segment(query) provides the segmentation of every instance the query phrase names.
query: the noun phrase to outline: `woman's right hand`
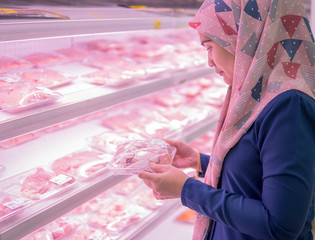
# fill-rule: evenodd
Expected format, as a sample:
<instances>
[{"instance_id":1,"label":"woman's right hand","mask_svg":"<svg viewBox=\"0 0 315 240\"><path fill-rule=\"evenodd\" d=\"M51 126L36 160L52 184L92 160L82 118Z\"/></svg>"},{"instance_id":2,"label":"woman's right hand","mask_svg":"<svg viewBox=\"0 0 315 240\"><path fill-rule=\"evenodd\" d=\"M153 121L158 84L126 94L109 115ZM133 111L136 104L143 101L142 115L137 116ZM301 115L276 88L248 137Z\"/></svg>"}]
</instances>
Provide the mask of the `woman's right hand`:
<instances>
[{"instance_id":1,"label":"woman's right hand","mask_svg":"<svg viewBox=\"0 0 315 240\"><path fill-rule=\"evenodd\" d=\"M193 149L193 148L186 144L180 141L169 140L167 139L162 139L166 142L173 146L177 149L175 157L174 157L172 165L178 168L192 168L197 169L198 162L199 158L199 153Z\"/></svg>"}]
</instances>

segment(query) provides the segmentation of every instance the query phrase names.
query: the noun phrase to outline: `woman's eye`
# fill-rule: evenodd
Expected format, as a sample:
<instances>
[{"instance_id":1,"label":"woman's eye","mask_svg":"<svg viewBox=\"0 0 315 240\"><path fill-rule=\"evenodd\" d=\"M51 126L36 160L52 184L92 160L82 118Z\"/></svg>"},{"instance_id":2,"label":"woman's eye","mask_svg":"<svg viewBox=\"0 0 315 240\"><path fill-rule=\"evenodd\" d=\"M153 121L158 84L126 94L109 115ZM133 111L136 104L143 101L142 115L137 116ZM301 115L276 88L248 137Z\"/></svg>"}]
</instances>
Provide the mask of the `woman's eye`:
<instances>
[{"instance_id":1,"label":"woman's eye","mask_svg":"<svg viewBox=\"0 0 315 240\"><path fill-rule=\"evenodd\" d=\"M208 51L211 51L212 50L212 46L209 47L205 49Z\"/></svg>"}]
</instances>

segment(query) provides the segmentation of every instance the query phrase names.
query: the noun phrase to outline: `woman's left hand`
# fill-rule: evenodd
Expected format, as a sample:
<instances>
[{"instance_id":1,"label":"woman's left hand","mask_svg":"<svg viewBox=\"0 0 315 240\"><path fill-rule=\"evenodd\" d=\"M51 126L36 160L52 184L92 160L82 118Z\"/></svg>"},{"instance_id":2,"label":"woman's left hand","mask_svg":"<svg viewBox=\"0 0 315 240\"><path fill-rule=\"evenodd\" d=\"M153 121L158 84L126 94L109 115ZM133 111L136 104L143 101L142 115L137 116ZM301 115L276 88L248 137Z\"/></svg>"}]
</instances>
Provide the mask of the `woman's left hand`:
<instances>
[{"instance_id":1,"label":"woman's left hand","mask_svg":"<svg viewBox=\"0 0 315 240\"><path fill-rule=\"evenodd\" d=\"M150 172L144 171L138 174L139 178L143 179L144 183L153 190L153 195L154 193L155 198L160 200L165 199L177 198L181 197L181 192L185 181L190 177L182 171L171 165L168 165L151 163L150 166L154 173Z\"/></svg>"}]
</instances>

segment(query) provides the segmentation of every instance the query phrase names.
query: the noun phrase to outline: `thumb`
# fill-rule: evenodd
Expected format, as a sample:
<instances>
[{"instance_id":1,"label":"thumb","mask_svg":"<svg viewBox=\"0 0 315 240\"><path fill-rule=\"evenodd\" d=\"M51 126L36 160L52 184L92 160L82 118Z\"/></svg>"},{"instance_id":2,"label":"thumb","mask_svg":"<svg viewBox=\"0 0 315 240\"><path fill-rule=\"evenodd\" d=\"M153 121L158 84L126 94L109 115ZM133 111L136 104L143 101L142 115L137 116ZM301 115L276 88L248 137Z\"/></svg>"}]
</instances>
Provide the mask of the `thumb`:
<instances>
[{"instance_id":1,"label":"thumb","mask_svg":"<svg viewBox=\"0 0 315 240\"><path fill-rule=\"evenodd\" d=\"M158 173L162 173L166 171L168 167L167 165L163 164L158 164L151 162L150 164L150 168L154 171Z\"/></svg>"}]
</instances>

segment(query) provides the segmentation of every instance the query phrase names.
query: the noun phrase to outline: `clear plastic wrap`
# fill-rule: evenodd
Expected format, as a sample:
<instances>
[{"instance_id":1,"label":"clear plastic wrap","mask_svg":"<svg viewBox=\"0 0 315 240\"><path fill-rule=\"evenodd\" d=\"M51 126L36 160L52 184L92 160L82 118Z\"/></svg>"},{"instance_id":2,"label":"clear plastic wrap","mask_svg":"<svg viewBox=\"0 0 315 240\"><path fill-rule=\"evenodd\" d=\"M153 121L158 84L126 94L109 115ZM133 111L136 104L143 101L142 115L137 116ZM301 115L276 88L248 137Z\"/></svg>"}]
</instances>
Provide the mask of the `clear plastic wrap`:
<instances>
[{"instance_id":1,"label":"clear plastic wrap","mask_svg":"<svg viewBox=\"0 0 315 240\"><path fill-rule=\"evenodd\" d=\"M63 56L57 54L51 53L40 52L38 53L34 53L30 55L24 57L24 60L28 61L34 64L35 67L39 68L44 67L61 64L67 61L67 58Z\"/></svg>"},{"instance_id":2,"label":"clear plastic wrap","mask_svg":"<svg viewBox=\"0 0 315 240\"><path fill-rule=\"evenodd\" d=\"M117 149L118 146L123 143L127 141L134 140L143 140L147 138L145 137L140 134L132 132L124 131L106 131L94 136L87 139L87 140L91 146L97 149L106 152L104 153L112 154L116 153Z\"/></svg>"},{"instance_id":3,"label":"clear plastic wrap","mask_svg":"<svg viewBox=\"0 0 315 240\"><path fill-rule=\"evenodd\" d=\"M73 176L63 173L57 173L47 168L39 167L38 168L29 170L20 174L14 176L3 180L0 183L0 187L8 192L16 195L23 196L32 200L36 200L43 199L47 197L57 193L69 187L77 181Z\"/></svg>"},{"instance_id":4,"label":"clear plastic wrap","mask_svg":"<svg viewBox=\"0 0 315 240\"><path fill-rule=\"evenodd\" d=\"M176 148L170 145L164 141L160 139L148 139L146 140L134 140L120 144L111 162L109 163L108 168L112 170L114 174L136 174L144 170L148 171L152 171L149 165L150 161L159 164L171 164L176 152Z\"/></svg>"},{"instance_id":5,"label":"clear plastic wrap","mask_svg":"<svg viewBox=\"0 0 315 240\"><path fill-rule=\"evenodd\" d=\"M21 81L23 82L35 84L37 86L45 87L50 88L54 88L66 85L73 81L73 77L67 77L57 71L45 69L38 69L33 70L25 71L21 74Z\"/></svg>"},{"instance_id":6,"label":"clear plastic wrap","mask_svg":"<svg viewBox=\"0 0 315 240\"><path fill-rule=\"evenodd\" d=\"M59 218L46 225L42 228L32 233L21 239L22 240L48 240L67 239L72 239L72 234L76 231L77 227L82 223L76 219L69 217L64 216L64 217Z\"/></svg>"},{"instance_id":7,"label":"clear plastic wrap","mask_svg":"<svg viewBox=\"0 0 315 240\"><path fill-rule=\"evenodd\" d=\"M117 184L110 189L110 191L120 195L126 196L130 194L130 193L134 193L143 183L143 181L137 177L130 177Z\"/></svg>"},{"instance_id":8,"label":"clear plastic wrap","mask_svg":"<svg viewBox=\"0 0 315 240\"><path fill-rule=\"evenodd\" d=\"M59 172L64 172L72 175L78 178L86 178L91 176L101 170L106 168L108 162L112 159L112 155L106 155L102 152L92 149L86 148L88 149L82 149L75 152L71 153L56 160L52 164L52 169Z\"/></svg>"},{"instance_id":9,"label":"clear plastic wrap","mask_svg":"<svg viewBox=\"0 0 315 240\"><path fill-rule=\"evenodd\" d=\"M0 148L6 149L11 148L16 146L27 142L37 138L42 135L42 132L40 131L35 131L37 132L33 132L25 134L9 139L2 141L0 141Z\"/></svg>"},{"instance_id":10,"label":"clear plastic wrap","mask_svg":"<svg viewBox=\"0 0 315 240\"><path fill-rule=\"evenodd\" d=\"M58 93L47 88L34 86L34 85L23 83L10 83L9 85L1 87L0 92L0 108L8 112L13 113L26 110L32 108L38 107L55 101L62 95Z\"/></svg>"},{"instance_id":11,"label":"clear plastic wrap","mask_svg":"<svg viewBox=\"0 0 315 240\"><path fill-rule=\"evenodd\" d=\"M17 71L17 70L31 68L33 65L29 62L24 60L12 58L10 57L0 57L0 72Z\"/></svg>"},{"instance_id":12,"label":"clear plastic wrap","mask_svg":"<svg viewBox=\"0 0 315 240\"><path fill-rule=\"evenodd\" d=\"M133 83L137 80L137 77L136 72L134 72L126 70L119 69L115 67L107 67L109 68L105 69L95 72L89 73L90 74L84 76L87 80L87 82L97 85L102 85L112 87L120 87L129 85Z\"/></svg>"},{"instance_id":13,"label":"clear plastic wrap","mask_svg":"<svg viewBox=\"0 0 315 240\"><path fill-rule=\"evenodd\" d=\"M5 191L0 191L0 221L17 213L21 211L33 203L34 202L29 199L24 197L9 193Z\"/></svg>"},{"instance_id":14,"label":"clear plastic wrap","mask_svg":"<svg viewBox=\"0 0 315 240\"><path fill-rule=\"evenodd\" d=\"M91 214L89 218L89 223L93 226L105 230L112 235L123 235L127 229L131 227L136 223L145 218L151 211L145 209L141 207L131 203L125 199L121 198L114 201L100 206L99 210L96 214Z\"/></svg>"},{"instance_id":15,"label":"clear plastic wrap","mask_svg":"<svg viewBox=\"0 0 315 240\"><path fill-rule=\"evenodd\" d=\"M152 190L146 186L143 186L139 192L134 196L132 200L137 204L141 206L151 210L155 210L159 207L163 205L165 201L161 200L157 200L154 196Z\"/></svg>"}]
</instances>

